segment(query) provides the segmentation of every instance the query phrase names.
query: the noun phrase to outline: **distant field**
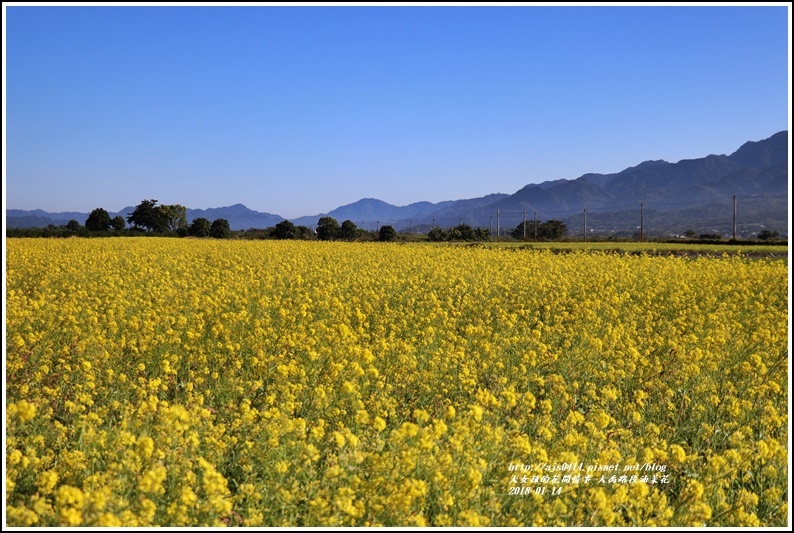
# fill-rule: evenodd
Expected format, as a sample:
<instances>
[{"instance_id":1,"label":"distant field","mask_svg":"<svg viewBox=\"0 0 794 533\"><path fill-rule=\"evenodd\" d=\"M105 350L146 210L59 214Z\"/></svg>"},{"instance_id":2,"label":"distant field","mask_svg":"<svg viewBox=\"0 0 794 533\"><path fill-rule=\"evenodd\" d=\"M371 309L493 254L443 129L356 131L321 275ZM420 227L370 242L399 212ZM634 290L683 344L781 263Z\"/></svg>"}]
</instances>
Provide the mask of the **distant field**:
<instances>
[{"instance_id":1,"label":"distant field","mask_svg":"<svg viewBox=\"0 0 794 533\"><path fill-rule=\"evenodd\" d=\"M705 244L641 242L539 242L535 243L510 241L500 242L490 241L482 244L486 246L512 247L524 249L551 250L581 250L611 252L622 252L626 253L643 252L650 254L663 254L675 252L698 254L722 254L761 255L786 256L788 252L788 245L768 245Z\"/></svg>"},{"instance_id":2,"label":"distant field","mask_svg":"<svg viewBox=\"0 0 794 533\"><path fill-rule=\"evenodd\" d=\"M571 526L786 526L788 511L788 269L785 260L745 255L759 249L724 245L693 247L718 256L687 257L634 252L680 250L680 245L594 243L457 245L129 238L125 239L7 239L6 319L6 509L8 526Z\"/></svg>"}]
</instances>

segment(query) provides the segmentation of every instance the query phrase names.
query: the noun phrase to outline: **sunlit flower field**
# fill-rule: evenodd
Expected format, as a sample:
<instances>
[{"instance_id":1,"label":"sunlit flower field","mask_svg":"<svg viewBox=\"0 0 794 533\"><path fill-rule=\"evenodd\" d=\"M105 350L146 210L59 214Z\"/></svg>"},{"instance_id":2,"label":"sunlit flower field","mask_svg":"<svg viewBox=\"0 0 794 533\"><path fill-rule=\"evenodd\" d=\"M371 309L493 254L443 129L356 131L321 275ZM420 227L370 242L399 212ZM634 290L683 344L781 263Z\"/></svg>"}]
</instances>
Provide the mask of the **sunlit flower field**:
<instances>
[{"instance_id":1,"label":"sunlit flower field","mask_svg":"<svg viewBox=\"0 0 794 533\"><path fill-rule=\"evenodd\" d=\"M788 512L788 274L786 261L737 257L694 258L415 244L133 239L7 239L6 512L9 526L405 526L785 526Z\"/></svg>"}]
</instances>

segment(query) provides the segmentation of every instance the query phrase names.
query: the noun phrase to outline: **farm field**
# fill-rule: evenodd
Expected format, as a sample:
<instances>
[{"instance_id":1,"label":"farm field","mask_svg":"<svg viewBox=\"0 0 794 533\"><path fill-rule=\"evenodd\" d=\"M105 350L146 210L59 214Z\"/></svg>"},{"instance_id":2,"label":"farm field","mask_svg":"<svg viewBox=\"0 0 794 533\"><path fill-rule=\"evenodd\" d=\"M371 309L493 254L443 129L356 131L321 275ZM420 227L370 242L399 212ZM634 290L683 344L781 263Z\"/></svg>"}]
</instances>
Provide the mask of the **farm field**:
<instances>
[{"instance_id":1,"label":"farm field","mask_svg":"<svg viewBox=\"0 0 794 533\"><path fill-rule=\"evenodd\" d=\"M585 242L575 241L524 242L522 241L507 240L503 241L490 241L486 243L476 243L488 247L498 247L534 250L551 250L560 252L577 251L589 251L624 254L673 255L688 255L692 256L703 255L743 255L749 257L756 257L760 256L786 258L788 254L788 246L784 244L757 244L747 245L723 243L705 244L699 243L695 244L684 242L662 242L648 241L644 242L628 241L591 241ZM466 246L471 244L458 243L457 246ZM440 242L441 246L448 244Z\"/></svg>"},{"instance_id":2,"label":"farm field","mask_svg":"<svg viewBox=\"0 0 794 533\"><path fill-rule=\"evenodd\" d=\"M416 244L130 238L126 239L6 239L6 520L8 526L405 526L786 526L788 517L788 268L786 259L615 254L591 249L566 253L512 246L445 246Z\"/></svg>"}]
</instances>

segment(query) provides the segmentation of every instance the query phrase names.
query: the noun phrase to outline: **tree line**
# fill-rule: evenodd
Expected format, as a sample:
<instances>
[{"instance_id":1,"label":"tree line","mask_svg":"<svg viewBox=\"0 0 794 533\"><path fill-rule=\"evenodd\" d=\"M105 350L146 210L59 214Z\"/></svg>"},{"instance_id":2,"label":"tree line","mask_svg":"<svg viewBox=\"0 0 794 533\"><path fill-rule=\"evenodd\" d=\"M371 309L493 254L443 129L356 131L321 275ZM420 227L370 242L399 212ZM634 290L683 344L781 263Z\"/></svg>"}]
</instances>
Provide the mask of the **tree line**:
<instances>
[{"instance_id":1,"label":"tree line","mask_svg":"<svg viewBox=\"0 0 794 533\"><path fill-rule=\"evenodd\" d=\"M565 223L559 220L550 220L540 223L536 221L519 224L509 232L510 237L520 240L525 238L534 240L547 241L561 240L569 231ZM480 241L489 240L492 236L492 231L488 228L482 227L474 228L467 224L462 223L457 226L446 229L439 227L433 227L428 233L429 240L434 241Z\"/></svg>"},{"instance_id":2,"label":"tree line","mask_svg":"<svg viewBox=\"0 0 794 533\"><path fill-rule=\"evenodd\" d=\"M380 226L376 232L371 232L358 228L355 223L350 220L345 220L341 224L333 217L326 216L319 219L315 231L305 226L296 226L288 220L281 221L270 231L266 230L268 237L278 239L309 239L314 238L325 241L336 240L350 241L365 240L394 241L397 235L393 226L388 225Z\"/></svg>"},{"instance_id":3,"label":"tree line","mask_svg":"<svg viewBox=\"0 0 794 533\"><path fill-rule=\"evenodd\" d=\"M389 241L397 239L397 233L393 226L388 225L380 226L376 232L371 232L358 228L355 223L350 220L346 220L340 224L335 218L326 216L319 218L315 232L305 226L296 226L288 220L281 221L273 228L265 231L267 237L279 239L299 239L316 238L320 240L343 240L347 241L362 240L372 240ZM431 241L481 241L488 240L493 236L488 228L481 227L475 228L467 224L462 223L457 226L445 229L437 225L428 231L427 238ZM543 223L535 223L532 229L537 240L560 240L568 231L564 222L557 220L550 220ZM515 238L520 238L524 231L524 225L520 224L509 233Z\"/></svg>"},{"instance_id":4,"label":"tree line","mask_svg":"<svg viewBox=\"0 0 794 533\"><path fill-rule=\"evenodd\" d=\"M219 218L212 221L203 217L198 217L187 223L187 208L179 204L160 204L154 199L145 199L125 218L120 215L111 218L109 212L103 208L96 208L90 213L83 226L76 220L72 219L64 226L57 227L52 224L46 228L7 229L7 236L68 236L73 235L92 236L115 235L161 235L224 238L230 238L234 235L227 219ZM251 229L243 233L242 238L249 238L341 240L346 241L366 240L393 241L398 237L394 227L390 225L381 226L374 232L359 228L350 219L340 223L332 217L326 216L319 219L315 229L302 225L298 226L288 220L283 220L273 227L262 230ZM565 236L568 230L564 222L557 220L550 220L542 223L537 222L521 223L510 231L510 235L518 240L527 237L533 240L558 240ZM427 232L427 238L431 241L483 241L492 238L492 231L483 227L474 228L462 223L457 226L448 228L435 226Z\"/></svg>"},{"instance_id":5,"label":"tree line","mask_svg":"<svg viewBox=\"0 0 794 533\"><path fill-rule=\"evenodd\" d=\"M216 219L210 222L207 218L197 217L188 225L187 220L186 207L178 204L172 205L157 205L157 200L143 200L126 219L135 229L140 228L157 233L164 233L175 232L181 236L224 238L230 238L232 234L228 220L221 218Z\"/></svg>"},{"instance_id":6,"label":"tree line","mask_svg":"<svg viewBox=\"0 0 794 533\"><path fill-rule=\"evenodd\" d=\"M84 226L74 219L68 221L66 225L57 227L51 224L45 228L7 229L7 236L64 236L79 235L83 236L114 235L138 235L142 234L188 236L222 238L230 238L232 234L228 221L222 218L211 221L200 217L188 224L186 208L178 204L170 205L164 204L158 205L155 199L145 199L125 218L120 215L111 218L109 212L101 207L93 210L86 219Z\"/></svg>"}]
</instances>

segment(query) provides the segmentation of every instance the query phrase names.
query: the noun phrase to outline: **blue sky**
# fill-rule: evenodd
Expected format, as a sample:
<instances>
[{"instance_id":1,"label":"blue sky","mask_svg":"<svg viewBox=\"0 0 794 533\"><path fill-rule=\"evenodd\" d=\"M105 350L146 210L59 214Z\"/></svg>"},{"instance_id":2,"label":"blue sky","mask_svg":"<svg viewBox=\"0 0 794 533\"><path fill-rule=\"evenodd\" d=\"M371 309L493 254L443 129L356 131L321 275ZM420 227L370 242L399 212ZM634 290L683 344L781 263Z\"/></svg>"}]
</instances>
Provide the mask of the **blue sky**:
<instances>
[{"instance_id":1,"label":"blue sky","mask_svg":"<svg viewBox=\"0 0 794 533\"><path fill-rule=\"evenodd\" d=\"M198 209L243 203L250 208L290 218L318 214L369 196L398 205L476 197L495 192L512 193L527 184L562 178L573 179L587 172L612 173L653 158L671 161L732 152L746 141L763 139L790 127L789 10L786 6L563 7L515 6L273 7L159 6L57 7L5 5L5 120L4 195L6 208L88 212L99 206L114 212L148 198Z\"/></svg>"}]
</instances>

